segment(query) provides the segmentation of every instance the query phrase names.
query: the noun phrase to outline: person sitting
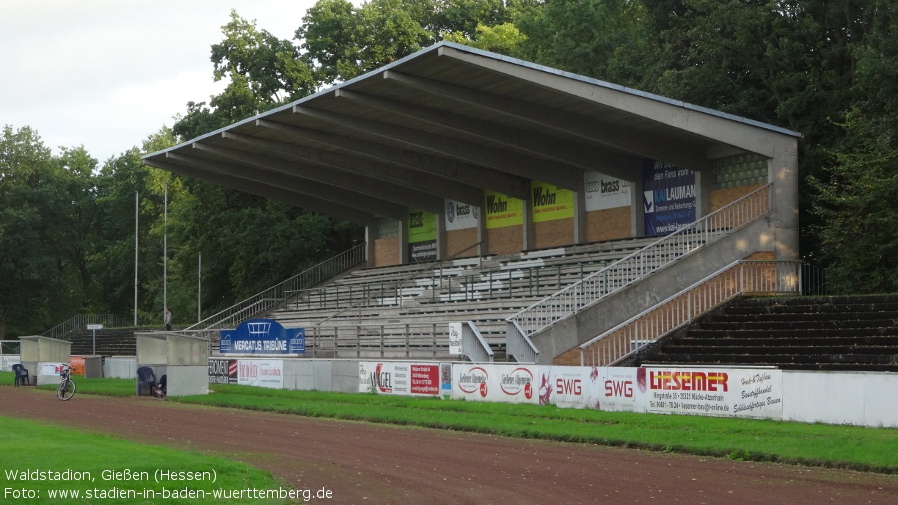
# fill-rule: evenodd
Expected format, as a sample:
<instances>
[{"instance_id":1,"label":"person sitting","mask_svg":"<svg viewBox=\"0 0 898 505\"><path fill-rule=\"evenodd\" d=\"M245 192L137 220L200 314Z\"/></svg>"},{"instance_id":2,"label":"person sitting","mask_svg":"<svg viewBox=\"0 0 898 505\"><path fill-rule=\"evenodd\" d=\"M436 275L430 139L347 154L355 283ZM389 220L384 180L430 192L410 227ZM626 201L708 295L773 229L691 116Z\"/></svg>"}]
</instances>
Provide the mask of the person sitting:
<instances>
[{"instance_id":1,"label":"person sitting","mask_svg":"<svg viewBox=\"0 0 898 505\"><path fill-rule=\"evenodd\" d=\"M162 375L159 380L155 385L152 391L153 396L160 398L165 398L167 394L167 375Z\"/></svg>"}]
</instances>

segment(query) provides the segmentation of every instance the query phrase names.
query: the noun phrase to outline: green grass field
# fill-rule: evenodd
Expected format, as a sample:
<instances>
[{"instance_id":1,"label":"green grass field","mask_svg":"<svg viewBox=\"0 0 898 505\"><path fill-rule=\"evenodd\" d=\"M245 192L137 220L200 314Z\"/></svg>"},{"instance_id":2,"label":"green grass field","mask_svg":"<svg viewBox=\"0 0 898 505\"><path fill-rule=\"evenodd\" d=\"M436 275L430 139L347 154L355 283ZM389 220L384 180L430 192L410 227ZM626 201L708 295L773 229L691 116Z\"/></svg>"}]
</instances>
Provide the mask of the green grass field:
<instances>
[{"instance_id":1,"label":"green grass field","mask_svg":"<svg viewBox=\"0 0 898 505\"><path fill-rule=\"evenodd\" d=\"M507 436L626 447L748 460L843 468L889 473L898 473L898 429L872 428L745 419L604 412L592 410L562 409L551 406L523 405L471 402L425 398L267 389L244 386L210 384L211 394L168 400L181 402L310 416L486 433ZM134 394L134 380L76 378L79 394L126 396ZM12 374L0 375L0 384L12 384Z\"/></svg>"},{"instance_id":2,"label":"green grass field","mask_svg":"<svg viewBox=\"0 0 898 505\"><path fill-rule=\"evenodd\" d=\"M227 504L237 503L270 504L302 503L298 500L272 498L233 498L235 492L249 488L265 493L280 492L281 485L267 472L221 458L160 447L133 443L106 436L85 433L35 421L0 417L0 451L3 455L0 465L0 503L61 504L107 503L112 504L189 504L204 503ZM222 490L224 495L215 497L215 490ZM157 472L172 471L168 476Z\"/></svg>"}]
</instances>

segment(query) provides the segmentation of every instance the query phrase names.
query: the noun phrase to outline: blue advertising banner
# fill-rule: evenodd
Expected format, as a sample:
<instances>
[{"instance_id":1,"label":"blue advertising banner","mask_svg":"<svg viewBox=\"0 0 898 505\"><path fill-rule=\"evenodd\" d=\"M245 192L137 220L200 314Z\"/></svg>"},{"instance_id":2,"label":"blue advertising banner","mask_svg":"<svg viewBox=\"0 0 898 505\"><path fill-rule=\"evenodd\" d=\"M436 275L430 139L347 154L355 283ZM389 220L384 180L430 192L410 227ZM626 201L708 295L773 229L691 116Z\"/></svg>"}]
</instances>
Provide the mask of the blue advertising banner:
<instances>
[{"instance_id":1,"label":"blue advertising banner","mask_svg":"<svg viewBox=\"0 0 898 505\"><path fill-rule=\"evenodd\" d=\"M246 321L233 330L224 330L220 332L220 353L225 354L305 354L304 328L285 328L279 323L273 320L260 318Z\"/></svg>"},{"instance_id":2,"label":"blue advertising banner","mask_svg":"<svg viewBox=\"0 0 898 505\"><path fill-rule=\"evenodd\" d=\"M645 236L664 235L674 232L682 227L693 223L696 219L695 174L690 170L671 164L648 159L643 161L644 227Z\"/></svg>"}]
</instances>

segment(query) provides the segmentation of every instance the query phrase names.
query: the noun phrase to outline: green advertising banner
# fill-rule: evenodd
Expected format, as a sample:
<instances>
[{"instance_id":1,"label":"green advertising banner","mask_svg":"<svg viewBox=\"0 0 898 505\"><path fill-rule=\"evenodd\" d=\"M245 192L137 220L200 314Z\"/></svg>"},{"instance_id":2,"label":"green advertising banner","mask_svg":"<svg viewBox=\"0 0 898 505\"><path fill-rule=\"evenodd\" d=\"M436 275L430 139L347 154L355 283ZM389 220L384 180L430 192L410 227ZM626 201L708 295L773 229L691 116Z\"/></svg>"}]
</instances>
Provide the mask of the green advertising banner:
<instances>
[{"instance_id":1,"label":"green advertising banner","mask_svg":"<svg viewBox=\"0 0 898 505\"><path fill-rule=\"evenodd\" d=\"M409 258L414 262L437 260L437 216L431 213L419 210L409 209L408 218L408 238Z\"/></svg>"}]
</instances>

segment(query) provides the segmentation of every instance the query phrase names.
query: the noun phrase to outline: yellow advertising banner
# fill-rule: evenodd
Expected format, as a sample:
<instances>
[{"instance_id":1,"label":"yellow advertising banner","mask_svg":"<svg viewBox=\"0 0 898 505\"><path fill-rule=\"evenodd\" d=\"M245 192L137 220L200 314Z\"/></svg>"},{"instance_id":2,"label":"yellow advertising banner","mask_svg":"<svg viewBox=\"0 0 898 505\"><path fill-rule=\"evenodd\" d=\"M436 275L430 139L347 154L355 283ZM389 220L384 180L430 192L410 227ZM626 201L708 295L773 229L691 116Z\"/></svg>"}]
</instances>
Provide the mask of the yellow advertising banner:
<instances>
[{"instance_id":1,"label":"yellow advertising banner","mask_svg":"<svg viewBox=\"0 0 898 505\"><path fill-rule=\"evenodd\" d=\"M532 203L533 223L546 222L574 217L574 192L570 190L559 188L556 186L540 181L532 181L531 187L532 193Z\"/></svg>"},{"instance_id":2,"label":"yellow advertising banner","mask_svg":"<svg viewBox=\"0 0 898 505\"><path fill-rule=\"evenodd\" d=\"M523 224L523 204L522 200L506 196L501 193L485 191L485 200L484 213L486 217L486 228L491 229L517 225L519 226Z\"/></svg>"}]
</instances>

